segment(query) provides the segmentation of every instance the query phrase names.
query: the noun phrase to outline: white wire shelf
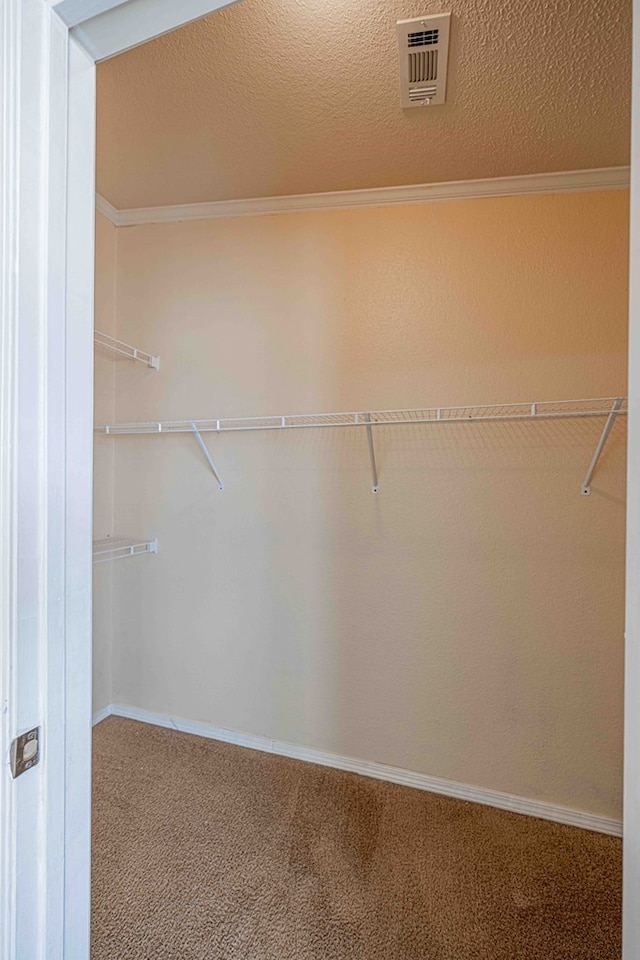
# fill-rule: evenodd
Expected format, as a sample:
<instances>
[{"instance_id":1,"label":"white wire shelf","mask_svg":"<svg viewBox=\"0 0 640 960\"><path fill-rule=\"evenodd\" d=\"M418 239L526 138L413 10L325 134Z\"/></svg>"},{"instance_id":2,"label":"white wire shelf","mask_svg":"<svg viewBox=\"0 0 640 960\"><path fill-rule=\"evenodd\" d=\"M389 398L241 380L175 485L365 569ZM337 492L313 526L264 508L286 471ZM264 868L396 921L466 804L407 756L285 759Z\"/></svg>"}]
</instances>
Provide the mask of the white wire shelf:
<instances>
[{"instance_id":1,"label":"white wire shelf","mask_svg":"<svg viewBox=\"0 0 640 960\"><path fill-rule=\"evenodd\" d=\"M157 539L145 541L128 538L107 538L93 541L93 562L98 563L127 558L141 554L158 553Z\"/></svg>"},{"instance_id":2,"label":"white wire shelf","mask_svg":"<svg viewBox=\"0 0 640 960\"><path fill-rule=\"evenodd\" d=\"M221 418L205 420L151 421L107 424L96 426L96 432L111 434L137 434L215 432L307 428L321 428L357 426L363 427L405 424L425 424L480 421L539 420L559 418L608 416L615 401L621 404L616 414L624 415L627 411L626 398L592 398L588 399L456 407L441 407L407 410L394 410L344 413L305 414L244 418Z\"/></svg>"},{"instance_id":3,"label":"white wire shelf","mask_svg":"<svg viewBox=\"0 0 640 960\"><path fill-rule=\"evenodd\" d=\"M96 352L100 355L112 360L128 359L140 362L154 370L159 370L160 362L159 357L151 355L137 348L98 331L94 331L94 345Z\"/></svg>"},{"instance_id":4,"label":"white wire shelf","mask_svg":"<svg viewBox=\"0 0 640 960\"><path fill-rule=\"evenodd\" d=\"M202 437L201 433L312 428L366 427L371 470L373 492L378 493L378 476L372 427L386 425L524 421L535 421L576 418L605 417L606 421L581 488L582 495L589 495L591 480L616 418L627 413L627 399L623 397L559 401L536 401L528 403L500 404L477 406L440 407L406 410L395 410L324 414L301 414L245 418L219 418L207 420L158 421L105 424L95 428L97 432L113 435L192 433L196 439L221 491L225 489L220 474Z\"/></svg>"}]
</instances>

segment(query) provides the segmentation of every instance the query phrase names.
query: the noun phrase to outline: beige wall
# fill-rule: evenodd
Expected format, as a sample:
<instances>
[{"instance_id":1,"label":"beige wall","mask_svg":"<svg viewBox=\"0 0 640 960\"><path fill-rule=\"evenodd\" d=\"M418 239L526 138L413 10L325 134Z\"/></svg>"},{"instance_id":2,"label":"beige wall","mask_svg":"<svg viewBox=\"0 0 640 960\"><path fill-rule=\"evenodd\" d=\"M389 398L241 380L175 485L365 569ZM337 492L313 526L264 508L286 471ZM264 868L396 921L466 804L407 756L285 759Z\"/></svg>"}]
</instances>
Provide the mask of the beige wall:
<instances>
[{"instance_id":1,"label":"beige wall","mask_svg":"<svg viewBox=\"0 0 640 960\"><path fill-rule=\"evenodd\" d=\"M112 587L112 564L96 564L93 569L93 710L100 710L111 702ZM116 228L103 215L96 214L95 329L113 336L116 331ZM94 444L94 540L113 535L114 511L114 486L113 477L116 449L107 438L96 436ZM97 423L114 417L115 411L115 363L98 354L95 359L94 380L94 415Z\"/></svg>"},{"instance_id":2,"label":"beige wall","mask_svg":"<svg viewBox=\"0 0 640 960\"><path fill-rule=\"evenodd\" d=\"M227 489L221 495L191 436L116 437L115 517L118 530L159 537L160 554L114 565L113 701L616 817L620 816L624 551L624 423L618 423L588 499L579 488L603 423L574 421L381 428L376 432L381 490L371 494L365 433L351 430L208 436ZM170 419L608 396L626 391L627 193L622 192L504 199L137 227L118 230L118 335L161 357L161 373L117 365L117 420Z\"/></svg>"}]
</instances>

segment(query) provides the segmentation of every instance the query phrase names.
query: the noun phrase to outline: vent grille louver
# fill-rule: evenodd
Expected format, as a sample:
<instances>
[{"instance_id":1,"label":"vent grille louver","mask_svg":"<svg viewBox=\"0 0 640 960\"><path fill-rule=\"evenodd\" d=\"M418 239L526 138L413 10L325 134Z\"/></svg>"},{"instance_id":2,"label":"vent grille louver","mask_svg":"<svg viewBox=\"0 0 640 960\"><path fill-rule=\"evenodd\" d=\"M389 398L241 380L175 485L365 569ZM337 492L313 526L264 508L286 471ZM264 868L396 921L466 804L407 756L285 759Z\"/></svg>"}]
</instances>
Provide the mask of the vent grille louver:
<instances>
[{"instance_id":1,"label":"vent grille louver","mask_svg":"<svg viewBox=\"0 0 640 960\"><path fill-rule=\"evenodd\" d=\"M450 21L450 13L401 21L397 23L398 44L401 92L401 104L403 108L441 104L445 102Z\"/></svg>"},{"instance_id":2,"label":"vent grille louver","mask_svg":"<svg viewBox=\"0 0 640 960\"><path fill-rule=\"evenodd\" d=\"M430 50L428 51L414 52L409 55L409 82L410 84L428 81L434 81L437 79L438 59L438 50Z\"/></svg>"},{"instance_id":3,"label":"vent grille louver","mask_svg":"<svg viewBox=\"0 0 640 960\"><path fill-rule=\"evenodd\" d=\"M412 103L421 103L427 99L432 99L436 93L436 86L429 86L431 87L414 88L409 91L409 96Z\"/></svg>"},{"instance_id":4,"label":"vent grille louver","mask_svg":"<svg viewBox=\"0 0 640 960\"><path fill-rule=\"evenodd\" d=\"M438 43L439 31L438 29L433 29L414 32L408 34L408 47L425 46L430 46Z\"/></svg>"}]
</instances>

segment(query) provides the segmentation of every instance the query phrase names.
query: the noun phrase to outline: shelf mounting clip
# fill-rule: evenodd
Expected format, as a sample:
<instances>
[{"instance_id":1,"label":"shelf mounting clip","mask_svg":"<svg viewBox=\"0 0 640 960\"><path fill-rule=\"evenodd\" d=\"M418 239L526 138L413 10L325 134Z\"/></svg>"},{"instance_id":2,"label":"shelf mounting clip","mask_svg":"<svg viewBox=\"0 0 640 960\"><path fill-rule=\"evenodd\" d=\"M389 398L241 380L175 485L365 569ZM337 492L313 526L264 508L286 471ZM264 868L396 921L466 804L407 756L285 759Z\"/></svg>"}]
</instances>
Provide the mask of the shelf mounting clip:
<instances>
[{"instance_id":1,"label":"shelf mounting clip","mask_svg":"<svg viewBox=\"0 0 640 960\"><path fill-rule=\"evenodd\" d=\"M195 437L211 469L218 484L218 488L221 493L224 489L224 486L210 453L194 421L190 423Z\"/></svg>"},{"instance_id":2,"label":"shelf mounting clip","mask_svg":"<svg viewBox=\"0 0 640 960\"><path fill-rule=\"evenodd\" d=\"M624 398L616 398L613 403L611 408L595 451L583 483L581 493L586 496L590 494L590 484L598 462L622 405Z\"/></svg>"}]
</instances>

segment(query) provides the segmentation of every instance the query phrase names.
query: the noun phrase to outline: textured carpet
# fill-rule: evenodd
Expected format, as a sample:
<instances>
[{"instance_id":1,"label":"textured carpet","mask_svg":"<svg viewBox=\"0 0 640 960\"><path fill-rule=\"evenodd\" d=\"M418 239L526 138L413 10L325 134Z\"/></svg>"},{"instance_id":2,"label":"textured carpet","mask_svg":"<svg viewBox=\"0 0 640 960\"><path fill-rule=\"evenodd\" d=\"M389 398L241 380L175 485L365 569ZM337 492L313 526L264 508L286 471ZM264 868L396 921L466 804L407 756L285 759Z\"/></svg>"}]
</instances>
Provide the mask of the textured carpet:
<instances>
[{"instance_id":1,"label":"textured carpet","mask_svg":"<svg viewBox=\"0 0 640 960\"><path fill-rule=\"evenodd\" d=\"M110 718L95 727L92 960L435 960L619 960L621 947L621 844L616 839L117 718Z\"/></svg>"}]
</instances>

